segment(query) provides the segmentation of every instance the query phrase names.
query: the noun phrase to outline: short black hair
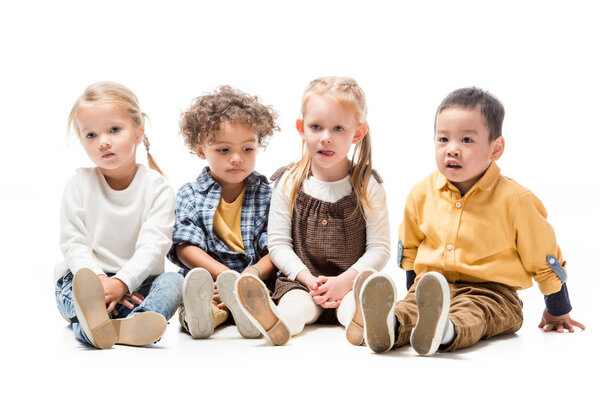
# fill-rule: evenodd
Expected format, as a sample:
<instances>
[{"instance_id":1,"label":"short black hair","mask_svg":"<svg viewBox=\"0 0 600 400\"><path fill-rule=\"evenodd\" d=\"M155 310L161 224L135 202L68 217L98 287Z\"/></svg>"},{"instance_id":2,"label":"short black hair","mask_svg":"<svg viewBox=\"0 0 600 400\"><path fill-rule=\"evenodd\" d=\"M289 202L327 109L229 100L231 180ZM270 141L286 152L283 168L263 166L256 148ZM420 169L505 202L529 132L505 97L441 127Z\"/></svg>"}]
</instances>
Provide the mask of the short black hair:
<instances>
[{"instance_id":1,"label":"short black hair","mask_svg":"<svg viewBox=\"0 0 600 400\"><path fill-rule=\"evenodd\" d=\"M488 92L476 87L468 87L455 90L446 96L439 106L436 113L436 121L438 115L446 109L454 107L462 107L468 109L473 109L479 106L481 112L484 117L490 133L490 141L502 136L502 126L505 113L503 104L494 96Z\"/></svg>"}]
</instances>

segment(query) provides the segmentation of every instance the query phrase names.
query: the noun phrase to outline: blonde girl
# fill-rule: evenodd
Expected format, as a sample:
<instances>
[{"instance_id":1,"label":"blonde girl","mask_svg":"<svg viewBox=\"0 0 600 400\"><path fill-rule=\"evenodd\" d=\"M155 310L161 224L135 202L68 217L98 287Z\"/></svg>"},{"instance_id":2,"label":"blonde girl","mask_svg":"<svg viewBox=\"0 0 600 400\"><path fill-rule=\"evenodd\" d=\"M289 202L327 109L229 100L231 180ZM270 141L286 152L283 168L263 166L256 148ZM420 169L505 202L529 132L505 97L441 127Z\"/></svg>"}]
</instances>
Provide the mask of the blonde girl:
<instances>
[{"instance_id":1,"label":"blonde girl","mask_svg":"<svg viewBox=\"0 0 600 400\"><path fill-rule=\"evenodd\" d=\"M352 286L360 285L369 274L384 267L390 255L389 225L384 191L378 176L372 169L370 133L366 119L367 109L364 92L352 78L324 77L312 81L305 90L302 101L302 118L297 120L296 127L303 140L303 154L300 161L288 167L280 169L272 178L275 182L269 217L268 239L271 258L281 273L272 296L277 306L271 301L263 284L252 277L243 277L236 283L237 294L244 309L257 328L275 344L280 345L302 331L305 325L319 321L324 322L339 321L347 330L347 337L354 344L362 343L362 318ZM347 158L353 146L352 159Z\"/></svg>"},{"instance_id":2,"label":"blonde girl","mask_svg":"<svg viewBox=\"0 0 600 400\"><path fill-rule=\"evenodd\" d=\"M75 133L87 154L96 167L78 169L66 186L63 196L60 217L61 228L60 243L65 260L55 267L56 299L60 313L72 326L76 337L83 342L102 349L109 348L115 344L144 345L159 340L166 328L167 321L180 305L182 278L178 273L164 273L164 258L171 245L171 232L174 221L174 194L149 153L149 143L144 134L145 113L141 113L137 97L123 85L110 82L99 82L89 86L74 104L68 119L68 128ZM136 146L144 142L151 170L136 163Z\"/></svg>"}]
</instances>

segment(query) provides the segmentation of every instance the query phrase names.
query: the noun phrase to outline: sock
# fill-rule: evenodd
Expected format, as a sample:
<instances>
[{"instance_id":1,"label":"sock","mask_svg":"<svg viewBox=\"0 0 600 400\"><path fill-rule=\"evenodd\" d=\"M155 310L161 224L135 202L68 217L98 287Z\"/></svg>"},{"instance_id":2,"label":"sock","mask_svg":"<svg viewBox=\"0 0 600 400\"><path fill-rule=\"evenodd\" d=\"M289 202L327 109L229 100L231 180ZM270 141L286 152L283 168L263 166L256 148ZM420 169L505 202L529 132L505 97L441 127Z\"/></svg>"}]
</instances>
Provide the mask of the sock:
<instances>
[{"instance_id":1,"label":"sock","mask_svg":"<svg viewBox=\"0 0 600 400\"><path fill-rule=\"evenodd\" d=\"M453 323L448 319L443 335L441 340L440 345L448 345L452 343L456 335L455 334L455 329Z\"/></svg>"}]
</instances>

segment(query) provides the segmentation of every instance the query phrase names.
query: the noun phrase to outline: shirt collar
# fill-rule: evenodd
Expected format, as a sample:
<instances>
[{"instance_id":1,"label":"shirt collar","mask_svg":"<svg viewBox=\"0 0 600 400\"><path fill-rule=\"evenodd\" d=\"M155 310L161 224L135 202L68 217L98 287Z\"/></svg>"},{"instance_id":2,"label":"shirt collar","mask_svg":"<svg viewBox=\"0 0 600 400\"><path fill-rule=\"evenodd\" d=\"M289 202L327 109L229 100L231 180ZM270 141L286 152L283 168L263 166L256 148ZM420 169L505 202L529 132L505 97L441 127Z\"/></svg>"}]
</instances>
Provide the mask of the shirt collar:
<instances>
[{"instance_id":1,"label":"shirt collar","mask_svg":"<svg viewBox=\"0 0 600 400\"><path fill-rule=\"evenodd\" d=\"M476 182L474 186L486 191L488 191L492 189L497 180L500 175L500 169L493 160L490 165L482 177ZM448 180L441 172L437 171L437 176L435 177L434 186L435 189L439 190L451 183Z\"/></svg>"},{"instance_id":2,"label":"shirt collar","mask_svg":"<svg viewBox=\"0 0 600 400\"><path fill-rule=\"evenodd\" d=\"M209 175L210 169L207 165L203 169L196 181L198 186L198 188L201 192L205 192L211 189L214 185L219 184ZM261 174L253 170L247 178L246 183L246 191L251 192L264 181L265 184L269 184L267 178Z\"/></svg>"}]
</instances>

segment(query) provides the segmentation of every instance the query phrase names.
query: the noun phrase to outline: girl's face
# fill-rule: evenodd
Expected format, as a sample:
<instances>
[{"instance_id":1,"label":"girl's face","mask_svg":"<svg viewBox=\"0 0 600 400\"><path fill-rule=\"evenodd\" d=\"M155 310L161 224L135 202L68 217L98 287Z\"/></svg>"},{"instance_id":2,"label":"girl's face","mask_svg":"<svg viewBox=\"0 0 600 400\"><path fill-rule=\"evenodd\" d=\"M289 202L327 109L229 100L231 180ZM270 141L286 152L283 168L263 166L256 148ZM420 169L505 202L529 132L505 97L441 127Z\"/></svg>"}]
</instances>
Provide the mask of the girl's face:
<instances>
[{"instance_id":1,"label":"girl's face","mask_svg":"<svg viewBox=\"0 0 600 400\"><path fill-rule=\"evenodd\" d=\"M81 142L90 159L99 167L108 182L109 178L121 179L128 176L132 179L137 169L135 159L137 145L142 141L144 133L144 127L136 124L127 111L122 106L112 103L84 103L79 109L77 122Z\"/></svg>"},{"instance_id":2,"label":"girl's face","mask_svg":"<svg viewBox=\"0 0 600 400\"><path fill-rule=\"evenodd\" d=\"M367 125L358 122L354 112L344 107L329 96L313 95L305 102L304 119L298 119L296 125L299 133L306 143L308 153L312 160L312 173L315 178L322 181L336 181L345 177L349 173L350 162L347 156L352 144L359 143L367 132Z\"/></svg>"}]
</instances>

